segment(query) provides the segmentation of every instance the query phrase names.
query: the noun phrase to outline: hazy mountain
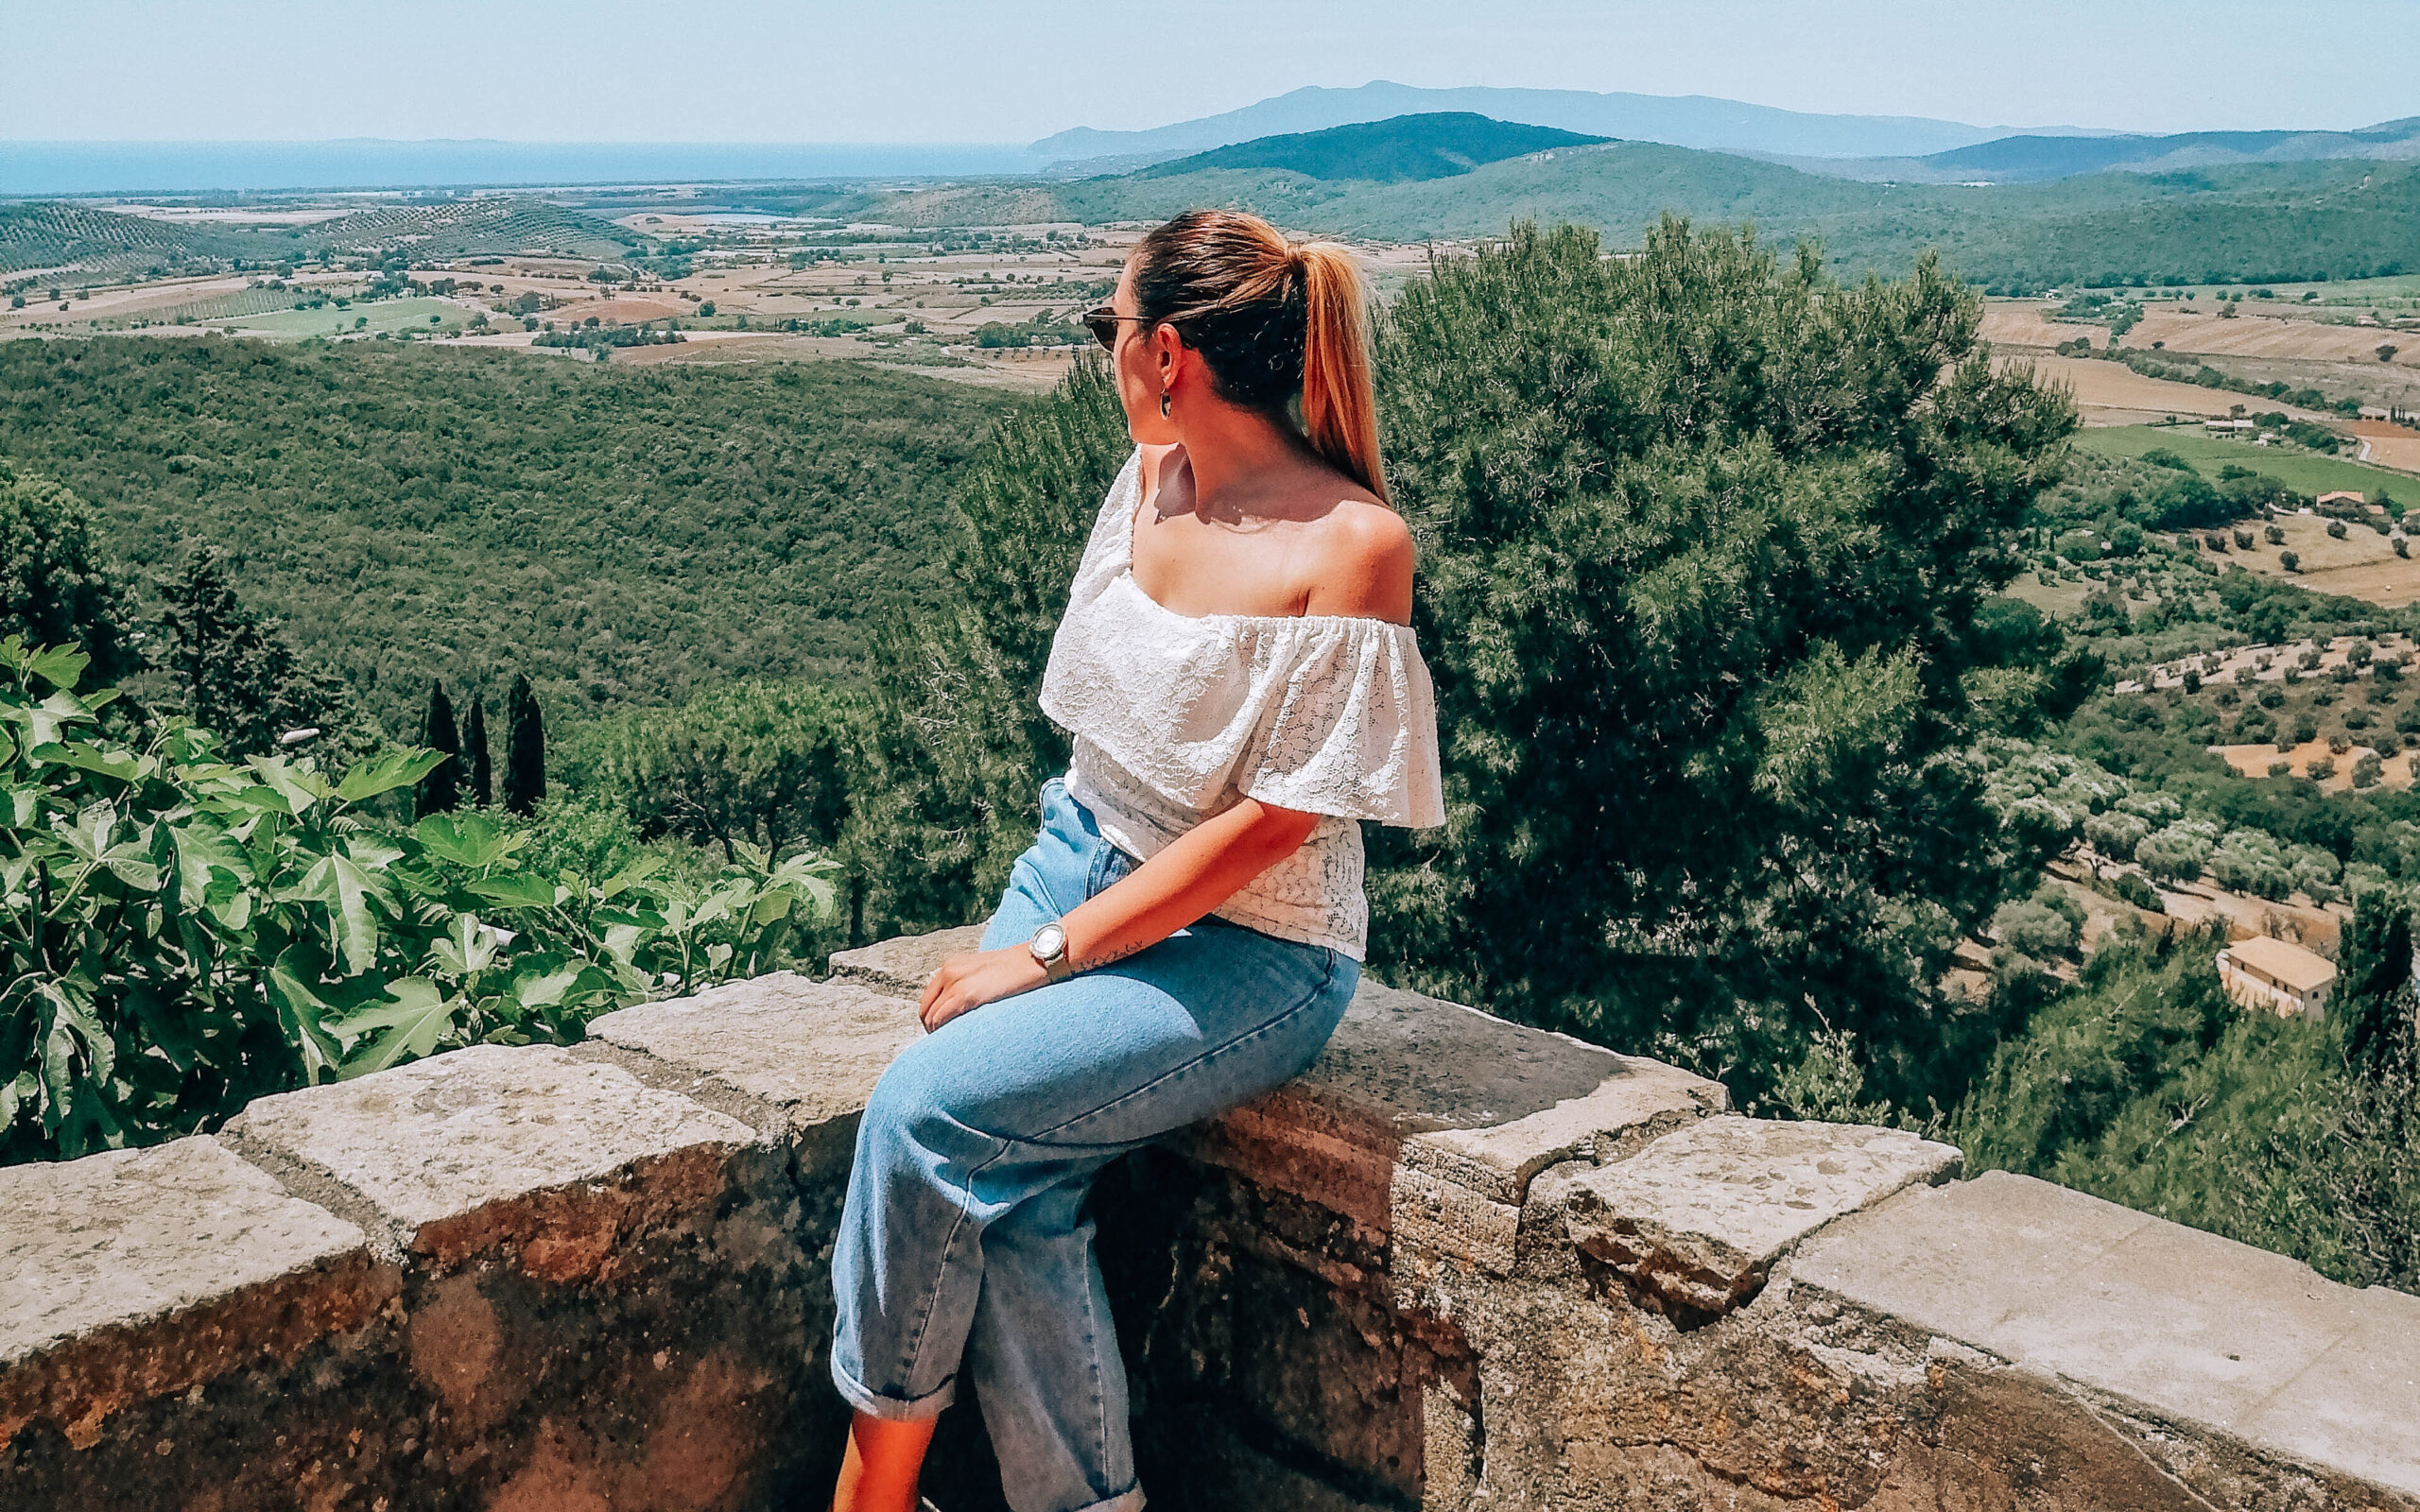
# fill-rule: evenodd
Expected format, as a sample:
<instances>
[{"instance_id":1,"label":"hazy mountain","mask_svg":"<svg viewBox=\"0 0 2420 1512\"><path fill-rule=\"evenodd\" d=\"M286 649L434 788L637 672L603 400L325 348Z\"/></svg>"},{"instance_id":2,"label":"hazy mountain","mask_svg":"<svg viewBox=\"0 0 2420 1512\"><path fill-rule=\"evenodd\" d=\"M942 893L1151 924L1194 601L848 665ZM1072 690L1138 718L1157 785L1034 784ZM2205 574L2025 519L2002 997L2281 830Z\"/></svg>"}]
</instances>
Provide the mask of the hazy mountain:
<instances>
[{"instance_id":1,"label":"hazy mountain","mask_svg":"<svg viewBox=\"0 0 2420 1512\"><path fill-rule=\"evenodd\" d=\"M2056 136L2016 135L1914 158L1827 159L1798 155L1758 154L1811 172L1869 181L1959 182L1981 180L2007 183L2043 180L2101 172L2165 173L2230 165L2340 160L2401 160L2420 158L2420 117L2411 117L2352 131L2295 130L2214 131L2153 135Z\"/></svg>"},{"instance_id":2,"label":"hazy mountain","mask_svg":"<svg viewBox=\"0 0 2420 1512\"><path fill-rule=\"evenodd\" d=\"M1462 112L1596 135L1717 150L1826 157L1917 157L2012 135L2020 128L1978 126L1915 117L1811 114L1705 96L1670 96L1511 88L1426 89L1378 81L1353 90L1307 87L1233 112L1140 131L1066 130L1031 144L1034 155L1052 161L1183 155L1278 134L1300 133L1411 114ZM2042 127L2034 131L2086 136L2097 134L2080 128Z\"/></svg>"},{"instance_id":3,"label":"hazy mountain","mask_svg":"<svg viewBox=\"0 0 2420 1512\"><path fill-rule=\"evenodd\" d=\"M1468 112L1437 112L1335 128L1320 131L1267 137L1163 163L1145 169L1138 177L1155 179L1216 169L1288 169L1315 179L1394 182L1435 180L1465 174L1479 165L1553 148L1600 144L1607 139L1544 127L1505 122Z\"/></svg>"},{"instance_id":4,"label":"hazy mountain","mask_svg":"<svg viewBox=\"0 0 2420 1512\"><path fill-rule=\"evenodd\" d=\"M1927 164L1977 178L1987 177L2004 181L2055 178L2117 169L2155 172L2233 164L2341 159L2420 159L2420 117L2411 117L2348 132L2283 130L2195 132L2165 135L2087 138L2038 135L2013 136L1926 156Z\"/></svg>"}]
</instances>

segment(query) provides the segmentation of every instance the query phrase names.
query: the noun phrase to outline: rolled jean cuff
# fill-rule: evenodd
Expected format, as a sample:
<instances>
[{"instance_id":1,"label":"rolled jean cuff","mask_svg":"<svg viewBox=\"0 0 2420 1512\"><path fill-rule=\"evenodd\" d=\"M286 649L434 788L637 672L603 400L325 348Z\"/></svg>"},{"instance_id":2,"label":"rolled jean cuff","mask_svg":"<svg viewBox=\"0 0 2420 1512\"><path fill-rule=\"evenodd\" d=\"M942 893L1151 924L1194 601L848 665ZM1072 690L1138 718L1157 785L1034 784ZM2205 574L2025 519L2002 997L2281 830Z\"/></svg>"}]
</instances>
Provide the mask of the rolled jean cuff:
<instances>
[{"instance_id":1,"label":"rolled jean cuff","mask_svg":"<svg viewBox=\"0 0 2420 1512\"><path fill-rule=\"evenodd\" d=\"M1144 1492L1138 1486L1115 1496L1071 1510L1071 1512L1139 1512L1146 1504Z\"/></svg>"},{"instance_id":2,"label":"rolled jean cuff","mask_svg":"<svg viewBox=\"0 0 2420 1512\"><path fill-rule=\"evenodd\" d=\"M926 1421L936 1418L954 1400L956 1384L955 1375L934 1390L912 1400L878 1395L850 1375L835 1357L830 1373L837 1389L853 1409L867 1416L888 1421ZM1103 1507L1115 1506L1115 1503L1102 1503Z\"/></svg>"}]
</instances>

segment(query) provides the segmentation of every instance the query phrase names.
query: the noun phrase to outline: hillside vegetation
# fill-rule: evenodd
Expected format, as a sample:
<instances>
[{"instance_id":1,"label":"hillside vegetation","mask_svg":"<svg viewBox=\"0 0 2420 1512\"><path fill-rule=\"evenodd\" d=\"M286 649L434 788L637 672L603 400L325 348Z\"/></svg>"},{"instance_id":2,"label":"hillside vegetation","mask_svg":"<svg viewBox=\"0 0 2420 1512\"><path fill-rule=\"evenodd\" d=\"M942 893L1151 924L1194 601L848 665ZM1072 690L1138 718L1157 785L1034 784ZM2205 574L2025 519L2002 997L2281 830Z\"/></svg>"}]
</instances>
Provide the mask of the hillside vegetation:
<instances>
[{"instance_id":1,"label":"hillside vegetation","mask_svg":"<svg viewBox=\"0 0 2420 1512\"><path fill-rule=\"evenodd\" d=\"M493 691L510 671L527 670L550 706L564 713L679 700L703 685L735 676L853 675L865 653L867 616L936 594L945 501L959 470L1005 402L981 390L848 365L624 368L456 349L272 348L251 343L103 338L70 343L0 342L0 448L23 469L55 477L103 511L117 557L138 576L169 571L196 542L227 550L247 597L285 617L297 643L340 669L389 730L406 730L432 677Z\"/></svg>"},{"instance_id":2,"label":"hillside vegetation","mask_svg":"<svg viewBox=\"0 0 2420 1512\"><path fill-rule=\"evenodd\" d=\"M1636 248L1666 213L1725 222L1752 221L1768 240L1818 239L1836 270L1903 275L1925 250L1937 250L1951 270L1993 289L2030 293L2064 284L2287 282L2378 276L2404 270L2420 246L2420 163L2329 162L2238 166L2154 175L2109 172L2027 184L1861 183L1738 156L1621 141L1510 158L1445 179L1390 183L1356 177L1351 154L1270 149L1262 165L1156 166L1130 175L1053 184L1008 180L835 198L817 212L921 227L1160 218L1194 204L1247 208L1291 228L1398 241L1494 236L1514 218L1572 222L1599 230L1615 248ZM1202 156L1238 164L1262 158L1258 143ZM1425 116L1381 124L1404 139Z\"/></svg>"},{"instance_id":3,"label":"hillside vegetation","mask_svg":"<svg viewBox=\"0 0 2420 1512\"><path fill-rule=\"evenodd\" d=\"M1482 164L1554 148L1600 144L1607 139L1547 128L1499 121L1469 112L1436 112L1309 132L1268 137L1208 151L1143 169L1139 178L1168 178L1215 169L1284 169L1323 180L1355 180L1383 182L1427 180L1464 174Z\"/></svg>"},{"instance_id":4,"label":"hillside vegetation","mask_svg":"<svg viewBox=\"0 0 2420 1512\"><path fill-rule=\"evenodd\" d=\"M259 228L194 221L166 221L67 202L0 203L0 272L72 266L90 272L126 274L194 261L258 260L405 251L415 259L542 251L583 258L617 256L638 238L607 221L531 197L497 197L436 202L380 205L302 227Z\"/></svg>"}]
</instances>

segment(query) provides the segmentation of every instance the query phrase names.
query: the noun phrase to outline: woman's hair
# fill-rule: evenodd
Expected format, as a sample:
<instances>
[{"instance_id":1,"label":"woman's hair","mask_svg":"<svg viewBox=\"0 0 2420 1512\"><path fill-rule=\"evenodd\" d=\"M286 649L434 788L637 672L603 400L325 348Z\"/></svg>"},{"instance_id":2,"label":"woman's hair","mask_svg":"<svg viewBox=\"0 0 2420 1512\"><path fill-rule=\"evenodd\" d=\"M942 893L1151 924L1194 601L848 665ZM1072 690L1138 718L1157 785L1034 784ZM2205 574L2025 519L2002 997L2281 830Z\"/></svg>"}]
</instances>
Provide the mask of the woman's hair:
<instances>
[{"instance_id":1,"label":"woman's hair","mask_svg":"<svg viewBox=\"0 0 2420 1512\"><path fill-rule=\"evenodd\" d=\"M1375 418L1366 284L1350 251L1333 242L1290 243L1269 223L1248 214L1206 210L1183 213L1145 236L1131 257L1139 313L1152 321L1169 323L1203 357L1217 393L1230 403L1289 419L1297 399L1301 430L1318 455L1381 499L1387 498Z\"/></svg>"}]
</instances>

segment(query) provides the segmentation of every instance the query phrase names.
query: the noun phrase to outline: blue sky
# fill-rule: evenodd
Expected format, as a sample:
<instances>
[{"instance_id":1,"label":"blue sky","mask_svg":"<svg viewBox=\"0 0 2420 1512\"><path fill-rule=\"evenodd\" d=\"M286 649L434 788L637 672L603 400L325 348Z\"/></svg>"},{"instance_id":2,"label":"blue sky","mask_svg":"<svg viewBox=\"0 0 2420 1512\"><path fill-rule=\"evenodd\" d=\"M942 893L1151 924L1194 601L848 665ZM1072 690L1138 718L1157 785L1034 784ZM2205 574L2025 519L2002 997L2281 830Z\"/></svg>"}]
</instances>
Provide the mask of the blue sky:
<instances>
[{"instance_id":1,"label":"blue sky","mask_svg":"<svg viewBox=\"0 0 2420 1512\"><path fill-rule=\"evenodd\" d=\"M845 4L734 0L704 7L626 0L361 0L348 4L278 0L11 0L0 11L0 140L492 137L522 141L1020 142L1073 126L1139 129L1233 108L1305 84L1472 84L1712 94L1806 111L1934 116L1984 125L2070 124L2146 130L2294 126L2342 129L2420 112L2420 4L2412 0L1665 0L1655 4L1444 0L857 0Z\"/></svg>"}]
</instances>

